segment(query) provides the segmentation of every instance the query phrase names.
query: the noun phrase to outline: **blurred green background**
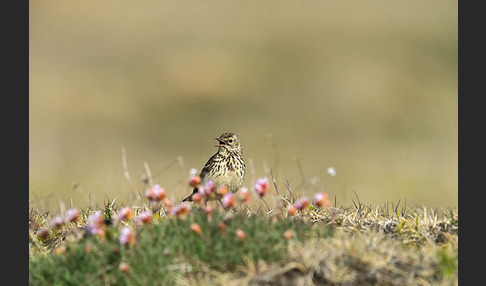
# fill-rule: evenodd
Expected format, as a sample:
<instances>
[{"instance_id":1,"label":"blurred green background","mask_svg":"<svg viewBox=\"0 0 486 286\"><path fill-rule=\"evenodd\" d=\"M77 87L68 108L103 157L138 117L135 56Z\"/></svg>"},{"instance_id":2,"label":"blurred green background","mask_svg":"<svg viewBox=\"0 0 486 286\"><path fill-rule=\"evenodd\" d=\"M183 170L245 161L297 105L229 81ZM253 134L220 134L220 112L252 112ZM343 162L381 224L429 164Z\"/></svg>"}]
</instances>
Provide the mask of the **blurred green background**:
<instances>
[{"instance_id":1,"label":"blurred green background","mask_svg":"<svg viewBox=\"0 0 486 286\"><path fill-rule=\"evenodd\" d=\"M398 201L435 207L457 206L458 182L458 1L375 1L147 1L29 1L30 32L29 71L29 198L34 206L54 212L71 205L79 207L102 205L104 200L117 198L118 203L130 202L146 189L140 177L145 173L144 162L150 167L155 183L159 183L173 199L180 199L191 191L186 182L192 167L199 170L216 150L214 138L225 132L236 132L241 138L248 170L244 185L250 188L258 177L269 176L272 169L281 193L286 193L286 180L295 194L311 196L315 191L325 191L341 205L351 205L356 191L362 203L374 205ZM133 182L125 180L121 148L126 150L127 169ZM338 173L334 177L327 174L327 168L333 166Z\"/></svg>"}]
</instances>

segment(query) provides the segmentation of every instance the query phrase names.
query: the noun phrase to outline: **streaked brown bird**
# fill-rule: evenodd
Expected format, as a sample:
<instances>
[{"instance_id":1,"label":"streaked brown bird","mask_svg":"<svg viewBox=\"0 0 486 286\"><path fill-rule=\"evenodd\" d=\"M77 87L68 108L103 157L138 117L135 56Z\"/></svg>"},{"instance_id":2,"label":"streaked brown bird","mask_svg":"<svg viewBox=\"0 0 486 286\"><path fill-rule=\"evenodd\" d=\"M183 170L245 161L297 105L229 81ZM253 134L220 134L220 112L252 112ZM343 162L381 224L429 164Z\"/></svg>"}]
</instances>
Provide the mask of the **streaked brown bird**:
<instances>
[{"instance_id":1,"label":"streaked brown bird","mask_svg":"<svg viewBox=\"0 0 486 286\"><path fill-rule=\"evenodd\" d=\"M242 149L239 137L233 133L224 133L219 138L215 138L218 142L217 146L218 150L207 162L201 171L199 175L201 179L201 186L202 186L211 179L213 181L215 190L223 186L227 187L228 191L235 193L242 185L245 175L245 164L242 155ZM197 193L199 188L195 187L192 193L182 201L193 201L192 196ZM216 196L208 198L208 200L219 200L223 197L219 194L216 194Z\"/></svg>"}]
</instances>

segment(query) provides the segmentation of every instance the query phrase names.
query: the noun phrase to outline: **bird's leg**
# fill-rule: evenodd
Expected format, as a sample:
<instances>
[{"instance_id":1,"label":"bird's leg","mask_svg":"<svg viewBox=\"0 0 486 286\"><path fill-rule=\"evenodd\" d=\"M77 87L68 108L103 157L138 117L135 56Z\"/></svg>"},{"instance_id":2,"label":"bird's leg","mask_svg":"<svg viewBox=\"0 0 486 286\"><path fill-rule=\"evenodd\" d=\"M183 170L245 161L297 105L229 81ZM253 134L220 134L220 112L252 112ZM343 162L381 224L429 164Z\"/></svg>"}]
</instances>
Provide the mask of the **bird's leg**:
<instances>
[{"instance_id":1,"label":"bird's leg","mask_svg":"<svg viewBox=\"0 0 486 286\"><path fill-rule=\"evenodd\" d=\"M222 203L221 199L218 200L221 206L225 211L226 209Z\"/></svg>"}]
</instances>

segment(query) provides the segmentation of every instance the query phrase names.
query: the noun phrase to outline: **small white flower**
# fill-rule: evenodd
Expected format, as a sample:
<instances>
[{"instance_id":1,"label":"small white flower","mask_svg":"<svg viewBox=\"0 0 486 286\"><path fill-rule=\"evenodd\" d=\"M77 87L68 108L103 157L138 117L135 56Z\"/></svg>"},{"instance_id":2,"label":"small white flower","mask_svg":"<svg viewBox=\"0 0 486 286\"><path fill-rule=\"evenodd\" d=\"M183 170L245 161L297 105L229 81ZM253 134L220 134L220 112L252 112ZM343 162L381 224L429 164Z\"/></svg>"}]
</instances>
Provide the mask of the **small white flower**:
<instances>
[{"instance_id":1,"label":"small white flower","mask_svg":"<svg viewBox=\"0 0 486 286\"><path fill-rule=\"evenodd\" d=\"M189 173L189 178L191 178L197 175L198 175L198 170L194 168L191 168L190 172Z\"/></svg>"},{"instance_id":2,"label":"small white flower","mask_svg":"<svg viewBox=\"0 0 486 286\"><path fill-rule=\"evenodd\" d=\"M330 167L327 169L327 173L331 176L336 176L337 172L336 174L336 171L334 167Z\"/></svg>"}]
</instances>

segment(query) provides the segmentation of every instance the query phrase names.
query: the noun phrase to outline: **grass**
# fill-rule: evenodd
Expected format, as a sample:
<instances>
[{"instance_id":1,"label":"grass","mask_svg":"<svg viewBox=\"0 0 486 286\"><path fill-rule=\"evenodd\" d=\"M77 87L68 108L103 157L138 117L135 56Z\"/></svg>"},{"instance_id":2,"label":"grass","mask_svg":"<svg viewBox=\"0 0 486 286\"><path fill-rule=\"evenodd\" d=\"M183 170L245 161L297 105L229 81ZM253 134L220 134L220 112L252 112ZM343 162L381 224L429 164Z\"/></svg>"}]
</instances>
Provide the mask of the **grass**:
<instances>
[{"instance_id":1,"label":"grass","mask_svg":"<svg viewBox=\"0 0 486 286\"><path fill-rule=\"evenodd\" d=\"M421 285L430 284L449 285L458 283L458 209L433 210L420 207L412 208L396 205L365 206L358 201L351 207L320 206L314 201L303 207L293 215L289 210L290 205L299 206L303 199L275 196L277 203L273 208L259 199L252 205L241 205L226 209L220 208L208 209L197 205L183 211L175 211L177 206L171 206L167 200L129 207L132 217L120 218L122 208L109 201L101 212L99 231L91 231L96 210L79 210L77 219L65 220L58 227L52 223L55 219L30 207L29 230L29 284L34 285L195 285L319 285L323 284L342 285ZM131 231L131 239L121 241L125 227ZM150 209L151 219L143 222L138 218Z\"/></svg>"}]
</instances>

